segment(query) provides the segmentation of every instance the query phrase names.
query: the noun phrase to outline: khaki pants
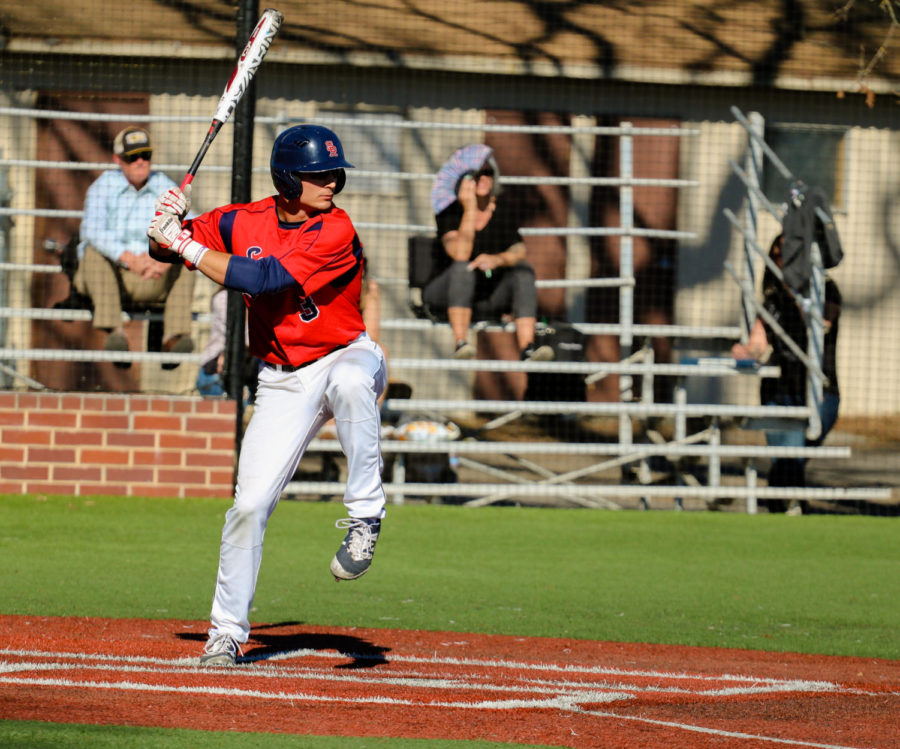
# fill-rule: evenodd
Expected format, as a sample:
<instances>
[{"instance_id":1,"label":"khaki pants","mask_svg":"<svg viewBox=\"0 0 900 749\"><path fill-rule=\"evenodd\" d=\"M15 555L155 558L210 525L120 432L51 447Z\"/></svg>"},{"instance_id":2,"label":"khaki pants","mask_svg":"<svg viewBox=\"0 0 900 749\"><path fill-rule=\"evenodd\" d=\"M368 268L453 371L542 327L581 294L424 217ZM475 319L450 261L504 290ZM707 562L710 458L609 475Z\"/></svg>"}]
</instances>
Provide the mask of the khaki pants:
<instances>
[{"instance_id":1,"label":"khaki pants","mask_svg":"<svg viewBox=\"0 0 900 749\"><path fill-rule=\"evenodd\" d=\"M93 324L94 328L111 329L121 328L123 307L129 309L149 304L165 304L163 341L177 334L189 335L191 330L194 275L180 264L169 266L168 273L157 279L145 280L118 265L88 245L74 277L75 290L90 297L94 305Z\"/></svg>"}]
</instances>

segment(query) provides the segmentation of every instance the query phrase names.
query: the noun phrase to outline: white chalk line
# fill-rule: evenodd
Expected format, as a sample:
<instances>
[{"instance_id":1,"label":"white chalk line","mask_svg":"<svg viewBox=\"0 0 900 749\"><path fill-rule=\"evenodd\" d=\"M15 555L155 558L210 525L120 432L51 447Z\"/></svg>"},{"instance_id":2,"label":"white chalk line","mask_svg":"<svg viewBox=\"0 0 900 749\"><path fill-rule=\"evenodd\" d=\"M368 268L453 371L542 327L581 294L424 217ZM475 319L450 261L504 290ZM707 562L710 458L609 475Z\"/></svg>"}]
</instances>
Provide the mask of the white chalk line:
<instances>
[{"instance_id":1,"label":"white chalk line","mask_svg":"<svg viewBox=\"0 0 900 749\"><path fill-rule=\"evenodd\" d=\"M518 699L468 702L425 701L378 696L342 696L322 695L300 692L290 693L219 687L194 687L139 683L126 681L109 682L81 681L65 679L47 679L2 677L0 683L36 686L81 688L223 696L296 702L312 702L389 705L462 709L552 709L579 712L578 701L605 702L630 698L631 694L618 695L607 693L592 695L588 700L584 694L576 696L558 695L551 699L529 700ZM223 672L218 669L217 676Z\"/></svg>"},{"instance_id":2,"label":"white chalk line","mask_svg":"<svg viewBox=\"0 0 900 749\"><path fill-rule=\"evenodd\" d=\"M265 679L301 679L311 681L386 685L434 689L520 692L525 691L540 694L576 694L580 692L613 692L635 694L666 694L708 697L739 696L766 694L838 692L860 694L859 690L843 690L829 683L798 680L773 684L751 684L741 687L694 690L671 686L645 685L623 682L533 679L522 676L506 678L511 684L486 683L485 679L492 678L482 674L458 674L451 676L437 676L430 672L403 672L403 676L390 676L380 672L338 674L313 668L254 668L241 667L224 672L229 676ZM0 674L73 670L84 671L109 671L163 675L178 673L187 674L209 674L209 669L201 669L197 665L154 668L148 665L88 663L81 663L76 666L59 661L49 662L0 663Z\"/></svg>"},{"instance_id":3,"label":"white chalk line","mask_svg":"<svg viewBox=\"0 0 900 749\"><path fill-rule=\"evenodd\" d=\"M788 739L726 730L693 725L679 722L648 718L643 716L625 715L611 712L590 710L583 713L599 717L603 717L634 721L654 725L679 729L692 732L712 735L720 737L759 741L792 746L813 747L819 749L863 749L855 746L830 744L809 741Z\"/></svg>"},{"instance_id":4,"label":"white chalk line","mask_svg":"<svg viewBox=\"0 0 900 749\"><path fill-rule=\"evenodd\" d=\"M859 690L846 690L831 682L743 677L745 683L740 686L695 690L657 684L638 684L620 681L580 681L531 678L527 674L533 664L517 664L518 670L527 672L501 677L497 674L436 674L432 671L404 671L397 676L390 673L390 662L386 661L378 671L335 672L311 667L287 668L282 666L258 668L243 664L237 668L218 671L228 678L292 679L369 685L378 684L408 688L529 693L579 699L583 702L609 701L604 695L615 694L617 699L629 699L639 694L682 694L705 697L722 697L774 693L859 693ZM140 656L123 656L76 653L49 653L42 651L4 649L3 654L28 658L54 659L50 662L0 662L0 675L5 674L48 671L110 671L159 675L184 674L209 675L210 669L199 668L195 659L165 659ZM403 659L409 662L444 665L449 660L455 664L461 659L431 658L408 656ZM669 678L670 674L663 672L641 672L641 677ZM510 669L510 661L490 661L497 668ZM301 656L324 655L320 651L293 651ZM324 653L329 658L346 658L348 654ZM737 677L725 675L726 681L733 682ZM75 660L77 666L59 659ZM704 679L708 681L716 677L704 674ZM281 654L275 661L280 662L287 654ZM686 678L684 674L675 674L680 679ZM549 664L536 664L546 669Z\"/></svg>"},{"instance_id":5,"label":"white chalk line","mask_svg":"<svg viewBox=\"0 0 900 749\"><path fill-rule=\"evenodd\" d=\"M557 664L488 659L473 659L432 656L393 655L389 656L308 649L298 649L242 659L242 663L277 663L281 661L309 657L343 660L383 662L385 666L404 663L435 665L463 666L535 672L559 672L564 673L694 681L723 682L747 682L755 684L794 684L798 680L748 675L724 674L717 675L649 670L632 670L601 666L586 666L571 664ZM60 658L80 660L103 660L120 663L151 663L166 665L196 666L196 658L185 657L172 659L155 658L143 656L121 656L98 653L36 651L32 650L0 649L0 655L7 654L24 657L47 658ZM805 681L818 691L832 691L841 688L836 684L824 681Z\"/></svg>"},{"instance_id":6,"label":"white chalk line","mask_svg":"<svg viewBox=\"0 0 900 749\"><path fill-rule=\"evenodd\" d=\"M764 678L729 674L692 676L684 673L508 661L415 656L377 657L388 669L391 663L407 663L512 669L529 671L608 675L680 680L745 682L744 686L696 690L662 686L518 677L526 685L484 684L484 674L464 674L446 677L427 672L407 672L397 677L367 672L336 674L313 668L256 667L249 664L214 670L198 667L194 658L167 659L147 657L76 653L51 653L40 651L4 649L0 654L46 660L19 664L0 661L0 684L192 694L297 702L371 704L450 709L501 710L531 709L560 710L602 718L628 720L724 737L822 749L859 749L854 747L772 737L604 711L583 709L582 704L607 704L634 699L638 693L666 693L713 697L768 693L812 693L869 694L829 682ZM391 686L525 693L544 696L537 698L500 699L467 701L406 699L377 695L348 697L306 692L269 691L228 687L151 684L128 681L96 681L12 676L25 671L71 670L107 671L111 670L162 675L177 673L223 677L282 679L290 678L364 685L382 684ZM362 655L303 649L256 661L279 662L292 658L314 657L358 661ZM50 658L68 659L77 663L48 662Z\"/></svg>"}]
</instances>

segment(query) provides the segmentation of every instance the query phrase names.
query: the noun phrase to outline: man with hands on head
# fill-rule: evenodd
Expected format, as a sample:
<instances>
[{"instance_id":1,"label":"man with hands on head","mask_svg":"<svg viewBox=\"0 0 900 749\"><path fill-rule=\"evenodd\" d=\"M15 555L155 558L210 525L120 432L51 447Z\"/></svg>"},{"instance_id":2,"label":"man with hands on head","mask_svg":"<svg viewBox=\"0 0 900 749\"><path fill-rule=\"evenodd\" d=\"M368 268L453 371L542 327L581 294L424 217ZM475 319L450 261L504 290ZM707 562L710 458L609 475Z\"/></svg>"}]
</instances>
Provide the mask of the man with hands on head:
<instances>
[{"instance_id":1,"label":"man with hands on head","mask_svg":"<svg viewBox=\"0 0 900 749\"><path fill-rule=\"evenodd\" d=\"M554 357L552 347L535 345L537 299L534 268L525 260L526 248L518 229L503 217L496 216L499 170L490 147L480 144L472 144L457 150L439 172L432 191L438 237L444 252L439 255L435 274L423 290L423 300L432 310L444 310L454 335L455 345L454 358L466 359L474 357L476 347L468 341L468 330L473 319L490 319L511 313L515 323L517 344L523 360L546 361Z\"/></svg>"},{"instance_id":2,"label":"man with hands on head","mask_svg":"<svg viewBox=\"0 0 900 749\"><path fill-rule=\"evenodd\" d=\"M381 481L380 414L377 401L386 386L387 374L383 351L367 334L359 306L364 266L363 247L348 215L332 201L345 185L347 162L337 135L325 127L299 124L282 132L273 145L270 167L277 194L255 202L222 206L183 223L190 198L176 187L162 195L147 233L155 256L196 269L220 285L242 292L247 306L250 353L261 361L254 412L245 433L239 461L234 503L225 517L208 641L199 662L204 666L233 665L250 633L249 614L255 590L266 525L311 440L325 422L334 417L336 433L347 459L347 481L344 501L349 517L336 522L347 533L329 567L336 580L354 580L369 570L384 513L385 497Z\"/></svg>"}]
</instances>

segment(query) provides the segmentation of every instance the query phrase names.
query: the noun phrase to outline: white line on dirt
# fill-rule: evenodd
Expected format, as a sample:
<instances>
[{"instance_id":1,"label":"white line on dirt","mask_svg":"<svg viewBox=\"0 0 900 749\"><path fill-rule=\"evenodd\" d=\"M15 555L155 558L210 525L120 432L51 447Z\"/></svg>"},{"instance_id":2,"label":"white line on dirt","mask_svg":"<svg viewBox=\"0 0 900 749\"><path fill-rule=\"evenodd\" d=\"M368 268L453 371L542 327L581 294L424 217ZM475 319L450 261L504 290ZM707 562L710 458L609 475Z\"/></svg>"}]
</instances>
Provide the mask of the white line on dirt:
<instances>
[{"instance_id":1,"label":"white line on dirt","mask_svg":"<svg viewBox=\"0 0 900 749\"><path fill-rule=\"evenodd\" d=\"M792 746L813 747L817 749L859 749L861 748L844 745L827 744L809 741L788 739L758 735L699 726L672 721L658 720L636 715L621 715L616 713L603 711L583 711L583 713L599 717L611 718L634 721L650 724L680 729L692 732L737 739L742 739L757 742L767 742Z\"/></svg>"},{"instance_id":2,"label":"white line on dirt","mask_svg":"<svg viewBox=\"0 0 900 749\"><path fill-rule=\"evenodd\" d=\"M518 671L574 673L661 679L719 682L747 682L757 685L797 684L801 683L816 691L840 691L840 685L823 681L803 681L746 675L722 674L715 675L647 670L630 670L601 666L584 666L568 664L555 664L487 659L463 659L459 658L393 655L389 656L306 649L300 649L256 657L243 658L243 663L263 662L276 663L286 660L308 657L358 661L377 661L385 664L416 663L430 665L443 665L509 669ZM136 656L121 656L102 654L52 652L6 649L0 651L0 656L6 654L23 657L83 660L100 660L118 663L149 663L161 665L196 666L198 661L194 658L165 659Z\"/></svg>"}]
</instances>

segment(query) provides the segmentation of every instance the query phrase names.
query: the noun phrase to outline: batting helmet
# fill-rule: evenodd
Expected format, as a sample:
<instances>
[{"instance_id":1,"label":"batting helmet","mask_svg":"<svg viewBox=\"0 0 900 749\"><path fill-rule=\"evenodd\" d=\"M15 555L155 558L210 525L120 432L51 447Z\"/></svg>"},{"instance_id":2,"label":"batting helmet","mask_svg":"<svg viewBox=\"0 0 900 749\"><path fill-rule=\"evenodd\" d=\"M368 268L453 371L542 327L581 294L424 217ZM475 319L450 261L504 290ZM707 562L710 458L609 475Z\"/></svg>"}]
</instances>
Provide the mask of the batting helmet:
<instances>
[{"instance_id":1,"label":"batting helmet","mask_svg":"<svg viewBox=\"0 0 900 749\"><path fill-rule=\"evenodd\" d=\"M304 124L291 127L282 132L275 140L271 155L270 168L274 184L280 194L287 199L291 200L300 196L302 189L299 175L334 170L340 170L335 190L336 195L343 187L346 180L344 169L354 167L345 160L341 142L335 133L326 127Z\"/></svg>"}]
</instances>

